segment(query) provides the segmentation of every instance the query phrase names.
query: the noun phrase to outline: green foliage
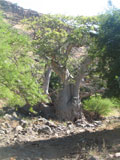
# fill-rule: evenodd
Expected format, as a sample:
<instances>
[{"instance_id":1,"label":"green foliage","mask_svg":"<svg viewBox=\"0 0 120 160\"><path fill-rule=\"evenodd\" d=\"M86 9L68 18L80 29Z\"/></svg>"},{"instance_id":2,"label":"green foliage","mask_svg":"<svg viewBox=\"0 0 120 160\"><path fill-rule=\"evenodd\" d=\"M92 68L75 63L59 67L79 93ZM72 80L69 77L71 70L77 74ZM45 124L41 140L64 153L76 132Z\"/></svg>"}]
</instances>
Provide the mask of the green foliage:
<instances>
[{"instance_id":1,"label":"green foliage","mask_svg":"<svg viewBox=\"0 0 120 160\"><path fill-rule=\"evenodd\" d=\"M54 72L52 72L50 80L49 89L49 93L51 97L53 102L56 100L57 96L57 94L62 86L62 84L59 76Z\"/></svg>"},{"instance_id":2,"label":"green foliage","mask_svg":"<svg viewBox=\"0 0 120 160\"><path fill-rule=\"evenodd\" d=\"M99 95L97 96L91 96L90 99L86 100L83 102L84 104L83 108L88 111L93 112L96 114L104 116L107 115L111 112L112 112L113 107L115 107L115 105L111 100L107 98L103 98Z\"/></svg>"},{"instance_id":3,"label":"green foliage","mask_svg":"<svg viewBox=\"0 0 120 160\"><path fill-rule=\"evenodd\" d=\"M33 76L34 72L35 61L29 56L29 55L32 50L31 45L31 43L28 37L19 34L8 25L2 20L2 17L0 17L0 99L4 99L8 104L12 105L16 105L16 104L21 106L27 104L25 103L32 105L32 106L40 101L44 101L47 99L43 94L43 92L36 80Z\"/></svg>"},{"instance_id":4,"label":"green foliage","mask_svg":"<svg viewBox=\"0 0 120 160\"><path fill-rule=\"evenodd\" d=\"M25 20L24 23L28 25L29 26L28 28L32 30L34 34L33 35L33 45L35 49L35 53L46 60L46 61L52 65L54 71L59 75L62 80L61 75L65 74L66 69L69 69L67 64L69 63L70 53L72 52L72 48L74 47L78 47L78 48L82 46L87 45L90 43L90 31L95 29L93 27L96 22L96 18L91 17L70 17L59 15L42 15L42 16L32 19ZM76 65L74 64L76 63L72 64L70 65ZM77 68L76 66L77 70L79 67Z\"/></svg>"},{"instance_id":5,"label":"green foliage","mask_svg":"<svg viewBox=\"0 0 120 160\"><path fill-rule=\"evenodd\" d=\"M114 103L115 107L116 108L120 110L120 99L118 98L112 98L112 102Z\"/></svg>"},{"instance_id":6,"label":"green foliage","mask_svg":"<svg viewBox=\"0 0 120 160\"><path fill-rule=\"evenodd\" d=\"M112 95L116 96L120 96L120 84L119 80L120 74L120 47L119 43L120 39L120 10L113 9L112 11L100 16L99 19L99 25L96 38L94 40L95 44L90 47L92 47L91 49L92 55L96 58L96 62L98 62L96 66L96 70L100 75L102 78L103 79L107 81L107 88L109 89L109 93L112 92Z\"/></svg>"},{"instance_id":7,"label":"green foliage","mask_svg":"<svg viewBox=\"0 0 120 160\"><path fill-rule=\"evenodd\" d=\"M52 93L53 90L53 92L58 89L60 89L61 85L62 85L60 79L58 75L57 76L55 72L52 72L51 77L50 86L49 86Z\"/></svg>"}]
</instances>

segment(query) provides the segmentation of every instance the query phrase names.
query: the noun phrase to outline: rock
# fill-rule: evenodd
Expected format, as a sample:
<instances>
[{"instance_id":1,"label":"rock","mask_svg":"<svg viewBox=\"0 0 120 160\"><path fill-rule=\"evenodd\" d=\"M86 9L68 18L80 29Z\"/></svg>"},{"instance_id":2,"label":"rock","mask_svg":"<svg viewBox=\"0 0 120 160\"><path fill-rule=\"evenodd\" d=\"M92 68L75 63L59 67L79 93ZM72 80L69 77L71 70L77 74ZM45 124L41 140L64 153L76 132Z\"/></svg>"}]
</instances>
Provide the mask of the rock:
<instances>
[{"instance_id":1,"label":"rock","mask_svg":"<svg viewBox=\"0 0 120 160\"><path fill-rule=\"evenodd\" d=\"M109 157L112 158L115 156L113 154L109 154Z\"/></svg>"},{"instance_id":2,"label":"rock","mask_svg":"<svg viewBox=\"0 0 120 160\"><path fill-rule=\"evenodd\" d=\"M5 123L1 123L1 126L5 128L6 127Z\"/></svg>"},{"instance_id":3,"label":"rock","mask_svg":"<svg viewBox=\"0 0 120 160\"><path fill-rule=\"evenodd\" d=\"M5 131L4 130L0 130L0 134L5 134Z\"/></svg>"},{"instance_id":4,"label":"rock","mask_svg":"<svg viewBox=\"0 0 120 160\"><path fill-rule=\"evenodd\" d=\"M85 132L85 129L80 129L79 131L80 133Z\"/></svg>"},{"instance_id":5,"label":"rock","mask_svg":"<svg viewBox=\"0 0 120 160\"><path fill-rule=\"evenodd\" d=\"M76 121L75 120L75 124L79 123L82 124L83 122L83 120L79 119Z\"/></svg>"},{"instance_id":6,"label":"rock","mask_svg":"<svg viewBox=\"0 0 120 160\"><path fill-rule=\"evenodd\" d=\"M28 127L26 130L27 133L32 135L36 132L34 132L32 127Z\"/></svg>"},{"instance_id":7,"label":"rock","mask_svg":"<svg viewBox=\"0 0 120 160\"><path fill-rule=\"evenodd\" d=\"M23 129L23 127L21 126L17 126L15 130L18 132L21 132Z\"/></svg>"},{"instance_id":8,"label":"rock","mask_svg":"<svg viewBox=\"0 0 120 160\"><path fill-rule=\"evenodd\" d=\"M73 124L73 123L68 121L67 124L67 126L69 126Z\"/></svg>"},{"instance_id":9,"label":"rock","mask_svg":"<svg viewBox=\"0 0 120 160\"><path fill-rule=\"evenodd\" d=\"M7 128L11 128L10 124L6 122L5 125Z\"/></svg>"},{"instance_id":10,"label":"rock","mask_svg":"<svg viewBox=\"0 0 120 160\"><path fill-rule=\"evenodd\" d=\"M26 135L28 133L27 130L22 130L21 133L22 135ZM33 134L33 133L32 132L32 134Z\"/></svg>"},{"instance_id":11,"label":"rock","mask_svg":"<svg viewBox=\"0 0 120 160\"><path fill-rule=\"evenodd\" d=\"M20 119L17 114L16 112L13 112L12 116L12 120L20 121Z\"/></svg>"},{"instance_id":12,"label":"rock","mask_svg":"<svg viewBox=\"0 0 120 160\"><path fill-rule=\"evenodd\" d=\"M12 112L14 113L12 115L8 114L5 114L3 118L5 118L7 120L19 120L18 116L17 116L16 112Z\"/></svg>"},{"instance_id":13,"label":"rock","mask_svg":"<svg viewBox=\"0 0 120 160\"><path fill-rule=\"evenodd\" d=\"M74 127L74 125L72 124L68 126L69 129L73 129Z\"/></svg>"},{"instance_id":14,"label":"rock","mask_svg":"<svg viewBox=\"0 0 120 160\"><path fill-rule=\"evenodd\" d=\"M3 118L4 118L8 120L12 120L12 116L8 114L5 114Z\"/></svg>"},{"instance_id":15,"label":"rock","mask_svg":"<svg viewBox=\"0 0 120 160\"><path fill-rule=\"evenodd\" d=\"M39 125L33 124L32 130L35 132L38 132L39 128L41 128L41 125Z\"/></svg>"},{"instance_id":16,"label":"rock","mask_svg":"<svg viewBox=\"0 0 120 160\"><path fill-rule=\"evenodd\" d=\"M103 124L102 123L102 121L94 121L94 124L99 125Z\"/></svg>"},{"instance_id":17,"label":"rock","mask_svg":"<svg viewBox=\"0 0 120 160\"><path fill-rule=\"evenodd\" d=\"M86 124L77 123L76 125L77 127L81 127L85 128L86 126Z\"/></svg>"},{"instance_id":18,"label":"rock","mask_svg":"<svg viewBox=\"0 0 120 160\"><path fill-rule=\"evenodd\" d=\"M80 119L76 120L78 121L75 121L76 126L79 127L83 127L83 128L87 126L85 125L89 124L87 122Z\"/></svg>"},{"instance_id":19,"label":"rock","mask_svg":"<svg viewBox=\"0 0 120 160\"><path fill-rule=\"evenodd\" d=\"M27 122L24 120L20 120L20 125L24 128L27 126Z\"/></svg>"},{"instance_id":20,"label":"rock","mask_svg":"<svg viewBox=\"0 0 120 160\"><path fill-rule=\"evenodd\" d=\"M67 122L67 126L69 129L73 129L74 127L73 123L71 122Z\"/></svg>"},{"instance_id":21,"label":"rock","mask_svg":"<svg viewBox=\"0 0 120 160\"><path fill-rule=\"evenodd\" d=\"M90 160L101 160L97 157L93 156L88 159Z\"/></svg>"},{"instance_id":22,"label":"rock","mask_svg":"<svg viewBox=\"0 0 120 160\"><path fill-rule=\"evenodd\" d=\"M72 132L69 130L66 131L67 135L68 135Z\"/></svg>"},{"instance_id":23,"label":"rock","mask_svg":"<svg viewBox=\"0 0 120 160\"><path fill-rule=\"evenodd\" d=\"M115 156L116 158L120 157L120 152L116 153L115 152Z\"/></svg>"},{"instance_id":24,"label":"rock","mask_svg":"<svg viewBox=\"0 0 120 160\"><path fill-rule=\"evenodd\" d=\"M10 140L7 140L6 144L7 143L9 145L11 143Z\"/></svg>"},{"instance_id":25,"label":"rock","mask_svg":"<svg viewBox=\"0 0 120 160\"><path fill-rule=\"evenodd\" d=\"M88 123L86 126L87 127L91 127L91 128L96 126L93 124Z\"/></svg>"},{"instance_id":26,"label":"rock","mask_svg":"<svg viewBox=\"0 0 120 160\"><path fill-rule=\"evenodd\" d=\"M42 117L38 118L39 123L40 122L47 123L48 121L48 120Z\"/></svg>"},{"instance_id":27,"label":"rock","mask_svg":"<svg viewBox=\"0 0 120 160\"><path fill-rule=\"evenodd\" d=\"M57 125L57 130L59 131L63 131L67 129L63 126L59 125L58 127Z\"/></svg>"},{"instance_id":28,"label":"rock","mask_svg":"<svg viewBox=\"0 0 120 160\"><path fill-rule=\"evenodd\" d=\"M43 126L41 126L38 130L38 134L44 133L45 134L52 134L53 132L49 126L45 125Z\"/></svg>"},{"instance_id":29,"label":"rock","mask_svg":"<svg viewBox=\"0 0 120 160\"><path fill-rule=\"evenodd\" d=\"M59 138L57 137L59 137L58 133L55 133L55 137Z\"/></svg>"},{"instance_id":30,"label":"rock","mask_svg":"<svg viewBox=\"0 0 120 160\"><path fill-rule=\"evenodd\" d=\"M18 118L17 113L16 115L16 111L15 113L14 111L12 115L16 118Z\"/></svg>"},{"instance_id":31,"label":"rock","mask_svg":"<svg viewBox=\"0 0 120 160\"><path fill-rule=\"evenodd\" d=\"M4 129L5 134L8 134L10 131L6 129L5 131Z\"/></svg>"},{"instance_id":32,"label":"rock","mask_svg":"<svg viewBox=\"0 0 120 160\"><path fill-rule=\"evenodd\" d=\"M58 127L53 123L55 122L47 121L48 122L44 123L50 127L55 128Z\"/></svg>"}]
</instances>

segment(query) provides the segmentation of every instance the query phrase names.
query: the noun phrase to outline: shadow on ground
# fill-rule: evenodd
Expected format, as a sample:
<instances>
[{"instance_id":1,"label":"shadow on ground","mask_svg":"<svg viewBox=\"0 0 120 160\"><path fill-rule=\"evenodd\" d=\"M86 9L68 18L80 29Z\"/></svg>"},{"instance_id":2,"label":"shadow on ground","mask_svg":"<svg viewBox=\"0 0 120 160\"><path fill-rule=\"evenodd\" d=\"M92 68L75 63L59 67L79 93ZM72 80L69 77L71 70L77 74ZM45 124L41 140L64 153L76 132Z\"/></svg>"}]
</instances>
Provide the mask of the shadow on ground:
<instances>
[{"instance_id":1,"label":"shadow on ground","mask_svg":"<svg viewBox=\"0 0 120 160\"><path fill-rule=\"evenodd\" d=\"M0 160L9 160L11 156L16 158L16 160L22 160L24 157L24 160L26 160L29 158L33 160L38 160L38 158L47 159L55 159L70 155L71 154L75 154L79 153L83 146L84 148L85 146L86 150L87 150L95 145L97 145L99 149L101 149L104 141L104 144L105 142L107 148L109 149L115 145L116 145L120 145L120 133L120 128L117 128L113 130L106 130L94 132L91 133L87 131L86 132L73 135L65 137L59 138L52 138L52 139L36 141L32 142L28 142L20 144L16 144L6 147L1 147L0 150ZM119 150L120 148L120 146L119 146Z\"/></svg>"}]
</instances>

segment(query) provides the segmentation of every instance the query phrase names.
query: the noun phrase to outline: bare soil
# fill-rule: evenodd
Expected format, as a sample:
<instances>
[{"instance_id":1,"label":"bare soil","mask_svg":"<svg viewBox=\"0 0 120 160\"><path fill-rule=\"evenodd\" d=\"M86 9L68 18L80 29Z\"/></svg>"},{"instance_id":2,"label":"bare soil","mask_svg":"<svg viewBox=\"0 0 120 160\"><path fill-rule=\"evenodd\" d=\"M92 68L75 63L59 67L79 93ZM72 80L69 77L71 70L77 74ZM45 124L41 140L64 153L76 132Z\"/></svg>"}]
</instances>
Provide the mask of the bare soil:
<instances>
[{"instance_id":1,"label":"bare soil","mask_svg":"<svg viewBox=\"0 0 120 160\"><path fill-rule=\"evenodd\" d=\"M100 125L96 126L94 124L82 127L78 125L74 124L70 122L60 122L49 120L42 118L35 118L23 120L27 125L23 127L21 124L21 119L14 118L7 115L0 119L1 124L1 128L4 132L0 134L0 160L50 160L48 159L57 160L85 160L92 160L92 158L100 160L109 160L120 159L120 157L115 155L120 153L120 117L115 117L104 120ZM35 128L44 126L42 125L47 125L48 132L42 130L39 133Z\"/></svg>"}]
</instances>

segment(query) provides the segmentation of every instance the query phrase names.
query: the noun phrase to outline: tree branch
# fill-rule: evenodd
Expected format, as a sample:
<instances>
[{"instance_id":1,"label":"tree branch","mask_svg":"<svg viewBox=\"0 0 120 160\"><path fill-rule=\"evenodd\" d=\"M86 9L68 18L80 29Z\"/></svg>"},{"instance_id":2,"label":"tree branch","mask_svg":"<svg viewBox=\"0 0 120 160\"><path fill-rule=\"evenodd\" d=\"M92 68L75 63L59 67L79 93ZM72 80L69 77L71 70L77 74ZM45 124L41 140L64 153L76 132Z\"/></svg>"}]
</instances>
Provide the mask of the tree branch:
<instances>
[{"instance_id":1,"label":"tree branch","mask_svg":"<svg viewBox=\"0 0 120 160\"><path fill-rule=\"evenodd\" d=\"M88 69L88 67L92 62L92 58L88 56L86 56L81 65L79 69L78 68L78 73L75 79L75 85L74 96L78 97L77 96L79 95L79 91L80 83L82 79L83 78L85 73Z\"/></svg>"}]
</instances>

